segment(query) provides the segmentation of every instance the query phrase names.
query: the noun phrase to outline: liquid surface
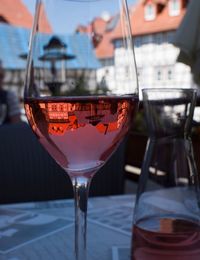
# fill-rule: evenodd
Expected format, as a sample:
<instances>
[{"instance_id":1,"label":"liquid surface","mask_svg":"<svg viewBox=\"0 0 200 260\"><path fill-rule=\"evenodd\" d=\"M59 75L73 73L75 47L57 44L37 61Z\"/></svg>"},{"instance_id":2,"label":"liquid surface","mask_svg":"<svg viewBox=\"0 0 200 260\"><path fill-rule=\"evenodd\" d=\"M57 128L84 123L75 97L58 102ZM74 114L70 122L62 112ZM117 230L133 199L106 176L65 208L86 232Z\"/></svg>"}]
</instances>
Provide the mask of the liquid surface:
<instances>
[{"instance_id":1,"label":"liquid surface","mask_svg":"<svg viewBox=\"0 0 200 260\"><path fill-rule=\"evenodd\" d=\"M200 227L198 224L190 222L186 220L176 219L171 219L167 218L160 220L160 228L159 232L154 232L142 229L142 228L134 225L133 232L132 251L132 255L131 260L200 260Z\"/></svg>"},{"instance_id":2,"label":"liquid surface","mask_svg":"<svg viewBox=\"0 0 200 260\"><path fill-rule=\"evenodd\" d=\"M127 132L132 123L133 117L137 107L138 99L128 96L122 97L93 97L65 98L33 98L25 99L25 109L28 120L33 130L42 144L54 159L71 175L79 175L88 174L92 171L99 168L111 154Z\"/></svg>"}]
</instances>

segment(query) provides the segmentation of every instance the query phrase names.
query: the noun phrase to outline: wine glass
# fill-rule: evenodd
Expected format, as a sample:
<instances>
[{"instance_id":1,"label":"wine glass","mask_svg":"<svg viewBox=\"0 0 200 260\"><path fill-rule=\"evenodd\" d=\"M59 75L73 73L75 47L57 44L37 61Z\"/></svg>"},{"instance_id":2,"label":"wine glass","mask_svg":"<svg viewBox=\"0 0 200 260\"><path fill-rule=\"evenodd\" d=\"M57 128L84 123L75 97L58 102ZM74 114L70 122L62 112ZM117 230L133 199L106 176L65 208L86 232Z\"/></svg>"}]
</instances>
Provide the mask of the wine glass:
<instances>
[{"instance_id":1,"label":"wine glass","mask_svg":"<svg viewBox=\"0 0 200 260\"><path fill-rule=\"evenodd\" d=\"M75 203L75 256L77 260L86 259L86 224L88 191L92 177L101 168L118 146L123 139L130 127L138 104L138 89L136 68L134 56L129 13L126 0L38 0L36 4L34 20L29 46L24 93L25 110L29 123L40 142L58 164L64 169L71 179L74 191ZM109 66L105 65L105 61L109 62Z\"/></svg>"}]
</instances>

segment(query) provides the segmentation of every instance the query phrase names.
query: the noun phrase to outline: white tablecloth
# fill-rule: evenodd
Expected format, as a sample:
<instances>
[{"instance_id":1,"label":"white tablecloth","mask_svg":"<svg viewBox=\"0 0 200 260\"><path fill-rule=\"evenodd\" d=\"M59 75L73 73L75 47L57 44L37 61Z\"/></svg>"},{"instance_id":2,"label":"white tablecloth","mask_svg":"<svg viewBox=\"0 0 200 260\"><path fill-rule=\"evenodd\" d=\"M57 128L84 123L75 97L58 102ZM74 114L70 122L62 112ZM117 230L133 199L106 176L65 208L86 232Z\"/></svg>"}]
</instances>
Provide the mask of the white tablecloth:
<instances>
[{"instance_id":1,"label":"white tablecloth","mask_svg":"<svg viewBox=\"0 0 200 260\"><path fill-rule=\"evenodd\" d=\"M74 207L73 200L61 200L55 201L4 205L0 206L0 260L49 260L53 259L58 260L73 260L74 240ZM116 196L92 198L89 199L88 220L88 260L128 260L130 257L130 247L132 224L134 200L134 195L125 195L121 196Z\"/></svg>"}]
</instances>

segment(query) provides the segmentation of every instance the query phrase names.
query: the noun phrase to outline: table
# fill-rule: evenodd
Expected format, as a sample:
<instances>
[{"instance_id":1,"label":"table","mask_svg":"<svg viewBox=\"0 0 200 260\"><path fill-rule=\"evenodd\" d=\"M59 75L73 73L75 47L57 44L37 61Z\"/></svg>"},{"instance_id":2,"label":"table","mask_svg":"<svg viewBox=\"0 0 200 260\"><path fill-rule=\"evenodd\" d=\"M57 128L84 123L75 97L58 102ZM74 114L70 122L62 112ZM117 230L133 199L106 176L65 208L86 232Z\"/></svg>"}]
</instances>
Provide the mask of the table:
<instances>
[{"instance_id":1,"label":"table","mask_svg":"<svg viewBox=\"0 0 200 260\"><path fill-rule=\"evenodd\" d=\"M73 200L58 200L55 201L24 203L0 206L0 260L51 260L73 260L74 240L74 207ZM88 260L130 260L130 247L133 211L135 195L122 195L116 196L89 198L88 213Z\"/></svg>"}]
</instances>

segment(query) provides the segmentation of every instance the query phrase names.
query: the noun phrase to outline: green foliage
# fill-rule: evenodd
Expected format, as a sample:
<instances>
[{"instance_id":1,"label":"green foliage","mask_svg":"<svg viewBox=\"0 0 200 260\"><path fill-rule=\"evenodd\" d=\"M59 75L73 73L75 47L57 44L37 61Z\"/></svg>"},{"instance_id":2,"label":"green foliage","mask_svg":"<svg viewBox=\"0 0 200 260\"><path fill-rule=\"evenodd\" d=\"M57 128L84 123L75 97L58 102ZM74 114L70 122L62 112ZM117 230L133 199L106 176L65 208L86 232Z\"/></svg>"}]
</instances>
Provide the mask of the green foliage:
<instances>
[{"instance_id":1,"label":"green foliage","mask_svg":"<svg viewBox=\"0 0 200 260\"><path fill-rule=\"evenodd\" d=\"M87 84L87 82L86 82L84 73L82 74L76 79L75 83L74 88L68 91L67 91L66 95L75 96L89 95L91 94L89 90L86 88Z\"/></svg>"},{"instance_id":2,"label":"green foliage","mask_svg":"<svg viewBox=\"0 0 200 260\"><path fill-rule=\"evenodd\" d=\"M75 81L74 88L66 92L65 95L75 96L90 95L102 95L108 93L109 90L107 86L106 80L103 77L99 85L98 83L95 90L91 91L87 88L88 85L87 80L83 72Z\"/></svg>"},{"instance_id":3,"label":"green foliage","mask_svg":"<svg viewBox=\"0 0 200 260\"><path fill-rule=\"evenodd\" d=\"M146 135L147 135L147 131L145 118L144 111L142 108L139 108L138 111L135 116L134 122L133 131L139 133Z\"/></svg>"},{"instance_id":4,"label":"green foliage","mask_svg":"<svg viewBox=\"0 0 200 260\"><path fill-rule=\"evenodd\" d=\"M97 86L94 94L98 94L102 95L108 93L109 91L105 77L102 77L101 82L97 84Z\"/></svg>"}]
</instances>

